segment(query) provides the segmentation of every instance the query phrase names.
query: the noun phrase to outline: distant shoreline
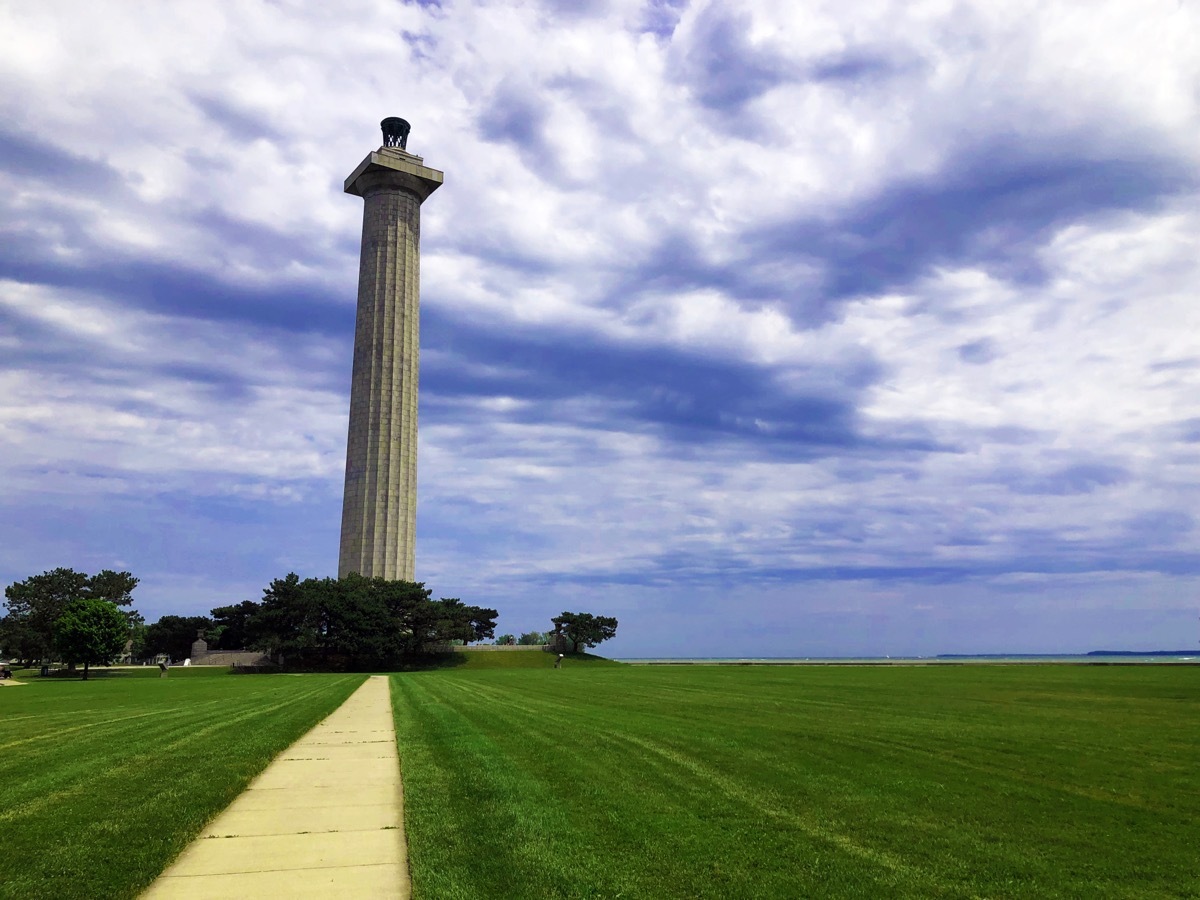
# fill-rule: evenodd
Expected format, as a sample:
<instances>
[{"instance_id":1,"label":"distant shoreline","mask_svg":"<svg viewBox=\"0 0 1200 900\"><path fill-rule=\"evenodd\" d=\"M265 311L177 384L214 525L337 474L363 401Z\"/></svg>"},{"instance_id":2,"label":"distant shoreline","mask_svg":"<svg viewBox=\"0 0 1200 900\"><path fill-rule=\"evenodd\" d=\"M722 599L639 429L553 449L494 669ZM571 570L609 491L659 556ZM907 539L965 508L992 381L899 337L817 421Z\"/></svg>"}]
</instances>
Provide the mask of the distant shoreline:
<instances>
[{"instance_id":1,"label":"distant shoreline","mask_svg":"<svg viewBox=\"0 0 1200 900\"><path fill-rule=\"evenodd\" d=\"M1200 666L1200 651L1093 651L1086 654L944 654L928 657L882 657L734 658L660 657L638 658L615 658L619 662L630 665L666 666L864 666L1060 665L1109 666L1167 665L1178 666Z\"/></svg>"},{"instance_id":2,"label":"distant shoreline","mask_svg":"<svg viewBox=\"0 0 1200 900\"><path fill-rule=\"evenodd\" d=\"M947 659L967 658L972 659L983 658L1057 658L1081 656L1090 657L1116 656L1121 657L1179 657L1200 656L1200 649L1196 650L1163 650L1141 651L1113 650L1095 650L1082 654L977 654L938 654L936 658Z\"/></svg>"}]
</instances>

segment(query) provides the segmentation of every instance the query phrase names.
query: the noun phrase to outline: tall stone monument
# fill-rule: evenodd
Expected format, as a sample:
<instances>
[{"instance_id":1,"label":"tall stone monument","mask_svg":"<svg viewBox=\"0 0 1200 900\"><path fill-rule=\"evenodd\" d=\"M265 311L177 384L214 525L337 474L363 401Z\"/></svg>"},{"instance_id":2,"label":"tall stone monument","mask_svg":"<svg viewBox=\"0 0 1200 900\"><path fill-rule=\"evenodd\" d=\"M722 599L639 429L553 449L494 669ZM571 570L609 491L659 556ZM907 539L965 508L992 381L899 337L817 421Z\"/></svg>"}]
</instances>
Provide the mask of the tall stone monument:
<instances>
[{"instance_id":1,"label":"tall stone monument","mask_svg":"<svg viewBox=\"0 0 1200 900\"><path fill-rule=\"evenodd\" d=\"M384 143L368 155L345 181L344 191L364 198L364 207L344 495L339 561L339 578L355 571L366 577L414 580L416 501L419 337L419 244L421 203L443 183L443 173L423 166L423 158L407 152L408 122L394 117L382 120Z\"/></svg>"}]
</instances>

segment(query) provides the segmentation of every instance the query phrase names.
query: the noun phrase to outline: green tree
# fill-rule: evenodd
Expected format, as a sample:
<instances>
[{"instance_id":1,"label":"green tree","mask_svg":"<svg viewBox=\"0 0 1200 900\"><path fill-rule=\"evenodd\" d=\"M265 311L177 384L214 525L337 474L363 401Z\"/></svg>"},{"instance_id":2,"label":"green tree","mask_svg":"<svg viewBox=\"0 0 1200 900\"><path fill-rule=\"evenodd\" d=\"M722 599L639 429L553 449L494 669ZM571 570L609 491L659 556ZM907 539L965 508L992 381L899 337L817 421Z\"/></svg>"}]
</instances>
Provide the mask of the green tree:
<instances>
[{"instance_id":1,"label":"green tree","mask_svg":"<svg viewBox=\"0 0 1200 900\"><path fill-rule=\"evenodd\" d=\"M70 602L54 625L54 643L67 661L73 664L83 662L83 680L87 680L90 664L105 665L122 654L129 635L128 619L114 603L101 599L80 598Z\"/></svg>"},{"instance_id":2,"label":"green tree","mask_svg":"<svg viewBox=\"0 0 1200 900\"><path fill-rule=\"evenodd\" d=\"M583 648L590 648L615 636L618 623L615 617L596 616L588 613L579 613L563 612L560 616L554 617L551 621L572 644L572 652L578 652Z\"/></svg>"},{"instance_id":3,"label":"green tree","mask_svg":"<svg viewBox=\"0 0 1200 900\"><path fill-rule=\"evenodd\" d=\"M215 608L209 611L214 623L214 639L219 648L225 650L243 650L252 647L256 641L257 636L254 632L253 621L260 607L258 603L247 600L237 604Z\"/></svg>"},{"instance_id":4,"label":"green tree","mask_svg":"<svg viewBox=\"0 0 1200 900\"><path fill-rule=\"evenodd\" d=\"M125 606L133 603L132 592L139 583L139 579L133 576L128 572L118 572L110 570L103 570L87 580L86 595L91 598L107 600L118 606Z\"/></svg>"},{"instance_id":5,"label":"green tree","mask_svg":"<svg viewBox=\"0 0 1200 900\"><path fill-rule=\"evenodd\" d=\"M41 659L43 643L25 620L10 615L0 618L0 650L4 655L18 658L24 665L31 665L37 660Z\"/></svg>"},{"instance_id":6,"label":"green tree","mask_svg":"<svg viewBox=\"0 0 1200 900\"><path fill-rule=\"evenodd\" d=\"M547 643L547 636L541 632L533 631L526 633L522 633L517 641L519 645L531 646L540 645Z\"/></svg>"},{"instance_id":7,"label":"green tree","mask_svg":"<svg viewBox=\"0 0 1200 900\"><path fill-rule=\"evenodd\" d=\"M282 657L291 665L327 668L343 668L382 662L395 639L394 628L383 600L371 590L370 580L353 575L345 579L307 579L302 582L294 572L282 579L277 579L265 590L261 608L250 620L256 636L257 648Z\"/></svg>"},{"instance_id":8,"label":"green tree","mask_svg":"<svg viewBox=\"0 0 1200 900\"><path fill-rule=\"evenodd\" d=\"M364 668L380 666L421 654L447 642L482 640L494 634L496 610L467 605L455 597L433 601L423 583L367 578L354 574L342 579L301 579L293 573L274 581L265 589L262 603L246 620L254 638L253 647L284 658L289 665L329 668Z\"/></svg>"},{"instance_id":9,"label":"green tree","mask_svg":"<svg viewBox=\"0 0 1200 900\"><path fill-rule=\"evenodd\" d=\"M22 634L31 658L48 659L54 651L54 625L74 599L84 598L89 576L69 568L57 568L7 586L5 590L7 614L5 618L8 627Z\"/></svg>"},{"instance_id":10,"label":"green tree","mask_svg":"<svg viewBox=\"0 0 1200 900\"><path fill-rule=\"evenodd\" d=\"M36 658L46 658L62 650L55 645L54 626L72 600L85 598L106 600L118 606L132 604L132 592L139 580L127 572L102 571L94 576L60 567L9 585L5 590L7 614L4 618L3 632L13 635L20 647L23 658L30 661ZM133 626L133 613L127 617L127 628Z\"/></svg>"},{"instance_id":11,"label":"green tree","mask_svg":"<svg viewBox=\"0 0 1200 900\"><path fill-rule=\"evenodd\" d=\"M103 570L89 578L85 591L84 596L109 601L119 606L127 606L133 603L132 593L140 580L127 571ZM144 619L136 610L131 609L125 612L132 637L137 627L146 625Z\"/></svg>"},{"instance_id":12,"label":"green tree","mask_svg":"<svg viewBox=\"0 0 1200 900\"><path fill-rule=\"evenodd\" d=\"M173 661L181 660L190 656L192 643L197 639L198 632L211 628L213 624L212 620L203 616L193 616L185 617L169 615L146 627L144 638L144 653L149 656L165 654Z\"/></svg>"},{"instance_id":13,"label":"green tree","mask_svg":"<svg viewBox=\"0 0 1200 900\"><path fill-rule=\"evenodd\" d=\"M510 634L499 635L495 640L496 645L505 646L515 645L516 641L515 637Z\"/></svg>"},{"instance_id":14,"label":"green tree","mask_svg":"<svg viewBox=\"0 0 1200 900\"><path fill-rule=\"evenodd\" d=\"M498 612L492 609L468 605L458 598L442 598L435 602L429 601L437 612L437 632L429 636L430 641L436 643L458 640L468 643L475 641L481 641L494 636L495 622Z\"/></svg>"}]
</instances>

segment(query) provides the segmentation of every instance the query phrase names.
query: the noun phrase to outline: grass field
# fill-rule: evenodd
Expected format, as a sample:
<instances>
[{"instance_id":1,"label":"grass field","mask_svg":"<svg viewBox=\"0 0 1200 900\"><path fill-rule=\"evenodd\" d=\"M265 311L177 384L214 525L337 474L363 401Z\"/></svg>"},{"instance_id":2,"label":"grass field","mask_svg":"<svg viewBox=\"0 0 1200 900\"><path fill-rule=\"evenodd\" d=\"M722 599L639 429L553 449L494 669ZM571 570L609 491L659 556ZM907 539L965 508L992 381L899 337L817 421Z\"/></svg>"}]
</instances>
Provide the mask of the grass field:
<instances>
[{"instance_id":1,"label":"grass field","mask_svg":"<svg viewBox=\"0 0 1200 900\"><path fill-rule=\"evenodd\" d=\"M518 669L517 659L393 677L393 697L405 784L406 819L417 898L634 897L1200 897L1200 669L1168 667L659 668L569 664L561 671L545 670L544 659L525 657L536 669Z\"/></svg>"},{"instance_id":2,"label":"grass field","mask_svg":"<svg viewBox=\"0 0 1200 900\"><path fill-rule=\"evenodd\" d=\"M969 666L904 668L631 667L579 656L555 672L550 653L472 652L441 669L393 675L393 699L405 784L407 829L416 898L637 897L1200 897L1200 669L1176 667ZM275 755L349 696L363 676L238 676L199 669L108 675L86 682L55 679L0 691L0 898L132 898Z\"/></svg>"},{"instance_id":3,"label":"grass field","mask_svg":"<svg viewBox=\"0 0 1200 900\"><path fill-rule=\"evenodd\" d=\"M225 670L173 669L168 679L159 679L156 669L94 672L91 680L35 679L23 686L0 688L0 898L123 898L136 896L220 809L224 808L273 757L339 705L364 679L359 675L231 676Z\"/></svg>"}]
</instances>

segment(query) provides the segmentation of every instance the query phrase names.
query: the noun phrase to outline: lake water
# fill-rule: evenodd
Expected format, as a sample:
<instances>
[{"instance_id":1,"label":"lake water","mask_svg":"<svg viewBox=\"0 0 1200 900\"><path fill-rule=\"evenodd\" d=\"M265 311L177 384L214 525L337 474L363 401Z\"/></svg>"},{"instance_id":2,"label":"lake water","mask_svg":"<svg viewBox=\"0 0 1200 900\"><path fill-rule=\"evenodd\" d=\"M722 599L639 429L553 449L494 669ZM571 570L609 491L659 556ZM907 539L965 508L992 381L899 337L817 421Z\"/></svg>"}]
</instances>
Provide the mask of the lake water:
<instances>
[{"instance_id":1,"label":"lake water","mask_svg":"<svg viewBox=\"0 0 1200 900\"><path fill-rule=\"evenodd\" d=\"M986 655L948 655L924 657L686 657L616 658L619 662L638 665L961 665L965 664L984 665L1053 664L1098 665L1147 665L1182 664L1200 665L1200 651L1194 653L1130 655L1040 654Z\"/></svg>"}]
</instances>

